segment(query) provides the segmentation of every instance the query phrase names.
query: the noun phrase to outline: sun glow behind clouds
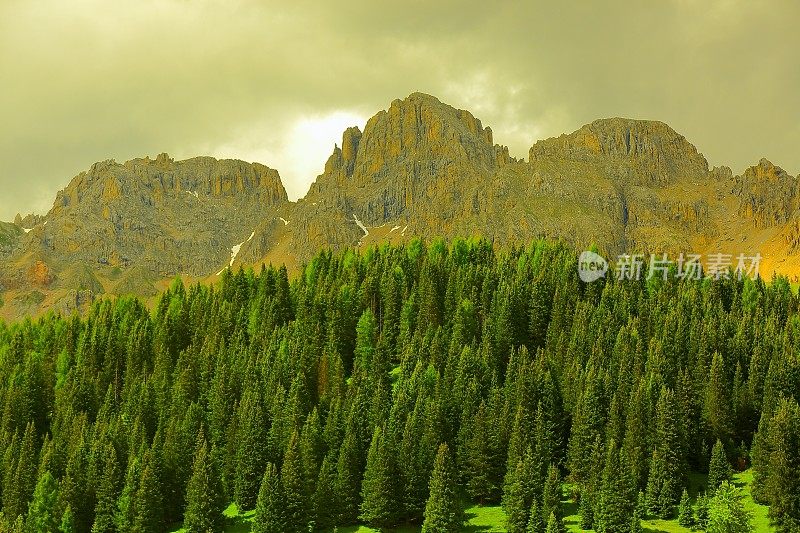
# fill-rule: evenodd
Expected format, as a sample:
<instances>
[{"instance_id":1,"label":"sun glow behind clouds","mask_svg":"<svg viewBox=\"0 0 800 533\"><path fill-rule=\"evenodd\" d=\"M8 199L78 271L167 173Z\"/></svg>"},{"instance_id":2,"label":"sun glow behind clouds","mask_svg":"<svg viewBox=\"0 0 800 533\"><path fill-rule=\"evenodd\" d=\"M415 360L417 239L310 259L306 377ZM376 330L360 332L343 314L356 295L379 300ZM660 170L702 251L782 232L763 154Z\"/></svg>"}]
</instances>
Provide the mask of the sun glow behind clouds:
<instances>
[{"instance_id":1,"label":"sun glow behind clouds","mask_svg":"<svg viewBox=\"0 0 800 533\"><path fill-rule=\"evenodd\" d=\"M310 185L324 169L324 164L333 151L335 145L341 145L342 134L347 127L356 126L363 130L366 121L365 117L354 112L341 110L326 114L301 116L294 120L288 132L275 132L265 124L242 133L224 144L211 148L211 154L219 158L233 158L262 163L279 171L290 200L296 200L306 194Z\"/></svg>"}]
</instances>

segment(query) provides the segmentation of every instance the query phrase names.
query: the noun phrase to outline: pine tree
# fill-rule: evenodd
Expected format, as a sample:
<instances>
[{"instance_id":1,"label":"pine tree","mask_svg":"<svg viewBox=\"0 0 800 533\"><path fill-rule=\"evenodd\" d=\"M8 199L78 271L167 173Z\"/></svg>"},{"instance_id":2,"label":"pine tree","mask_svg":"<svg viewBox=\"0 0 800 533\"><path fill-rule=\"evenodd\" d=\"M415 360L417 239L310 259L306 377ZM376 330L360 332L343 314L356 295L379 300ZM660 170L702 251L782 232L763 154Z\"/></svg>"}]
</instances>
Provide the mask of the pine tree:
<instances>
[{"instance_id":1,"label":"pine tree","mask_svg":"<svg viewBox=\"0 0 800 533\"><path fill-rule=\"evenodd\" d=\"M204 436L201 434L193 462L192 473L186 488L186 509L184 517L184 526L189 533L205 533L209 531L221 531L223 524L222 512L225 506L218 473Z\"/></svg>"},{"instance_id":2,"label":"pine tree","mask_svg":"<svg viewBox=\"0 0 800 533\"><path fill-rule=\"evenodd\" d=\"M105 447L102 474L97 491L97 503L95 507L95 517L91 533L114 533L118 532L116 523L117 501L119 496L120 472L115 448L110 443Z\"/></svg>"},{"instance_id":3,"label":"pine tree","mask_svg":"<svg viewBox=\"0 0 800 533\"><path fill-rule=\"evenodd\" d=\"M544 533L564 533L564 528L562 520L558 517L557 517L555 513L551 512L548 518L547 525Z\"/></svg>"},{"instance_id":4,"label":"pine tree","mask_svg":"<svg viewBox=\"0 0 800 533\"><path fill-rule=\"evenodd\" d=\"M506 526L509 532L516 533L525 531L530 521L529 515L530 505L527 501L528 499L527 481L524 474L524 464L523 460L519 460L513 474L507 481L505 488L503 500L503 507L506 517Z\"/></svg>"},{"instance_id":5,"label":"pine tree","mask_svg":"<svg viewBox=\"0 0 800 533\"><path fill-rule=\"evenodd\" d=\"M579 504L580 524L581 529L585 530L594 529L594 506L589 492L585 491L581 496Z\"/></svg>"},{"instance_id":6,"label":"pine tree","mask_svg":"<svg viewBox=\"0 0 800 533\"><path fill-rule=\"evenodd\" d=\"M750 533L754 530L752 524L752 517L750 513L744 506L739 490L728 482L723 482L709 502L708 523L706 533Z\"/></svg>"},{"instance_id":7,"label":"pine tree","mask_svg":"<svg viewBox=\"0 0 800 533\"><path fill-rule=\"evenodd\" d=\"M117 531L123 532L132 530L136 511L136 494L138 491L141 477L140 460L135 455L130 458L126 473L124 486L117 501L117 508L115 516L115 522Z\"/></svg>"},{"instance_id":8,"label":"pine tree","mask_svg":"<svg viewBox=\"0 0 800 533\"><path fill-rule=\"evenodd\" d=\"M26 530L32 533L50 533L56 530L58 526L58 521L56 513L56 508L58 497L58 483L48 469L38 481L34 492L33 499L30 504L26 522Z\"/></svg>"},{"instance_id":9,"label":"pine tree","mask_svg":"<svg viewBox=\"0 0 800 533\"><path fill-rule=\"evenodd\" d=\"M623 531L629 526L635 505L633 498L635 492L629 470L622 467L619 460L620 456L617 450L616 443L612 440L608 448L605 466L602 476L600 498L597 515L595 520L597 533L613 533L619 531Z\"/></svg>"},{"instance_id":10,"label":"pine tree","mask_svg":"<svg viewBox=\"0 0 800 533\"><path fill-rule=\"evenodd\" d=\"M650 513L665 519L672 517L675 507L679 500L681 488L684 484L685 472L683 465L683 448L681 440L681 427L677 417L674 393L665 387L661 391L656 410L656 424L655 445L651 459L647 490L648 509Z\"/></svg>"},{"instance_id":11,"label":"pine tree","mask_svg":"<svg viewBox=\"0 0 800 533\"><path fill-rule=\"evenodd\" d=\"M396 477L392 463L393 459L393 452L387 439L380 428L376 428L369 449L362 487L362 498L360 519L376 528L388 528L396 522L398 497L395 485Z\"/></svg>"},{"instance_id":12,"label":"pine tree","mask_svg":"<svg viewBox=\"0 0 800 533\"><path fill-rule=\"evenodd\" d=\"M163 519L164 515L163 510L164 501L162 476L159 462L152 450L145 455L144 466L135 499L135 515L132 528L139 533L159 533L164 527Z\"/></svg>"},{"instance_id":13,"label":"pine tree","mask_svg":"<svg viewBox=\"0 0 800 533\"><path fill-rule=\"evenodd\" d=\"M643 529L641 523L642 519L638 509L635 509L633 514L631 518L630 533L642 533Z\"/></svg>"},{"instance_id":14,"label":"pine tree","mask_svg":"<svg viewBox=\"0 0 800 533\"><path fill-rule=\"evenodd\" d=\"M285 532L290 533L303 533L308 530L309 518L308 514L309 506L309 497L306 484L303 478L303 465L299 447L299 437L296 430L291 437L284 456L280 476L284 505Z\"/></svg>"},{"instance_id":15,"label":"pine tree","mask_svg":"<svg viewBox=\"0 0 800 533\"><path fill-rule=\"evenodd\" d=\"M543 520L542 514L541 514L538 502L534 498L529 513L529 518L526 530L526 533L544 533L546 525Z\"/></svg>"},{"instance_id":16,"label":"pine tree","mask_svg":"<svg viewBox=\"0 0 800 533\"><path fill-rule=\"evenodd\" d=\"M769 514L772 521L777 527L786 531L800 530L800 407L794 399L781 399L767 426L766 435L762 442L765 450L764 481L763 493L770 508Z\"/></svg>"},{"instance_id":17,"label":"pine tree","mask_svg":"<svg viewBox=\"0 0 800 533\"><path fill-rule=\"evenodd\" d=\"M277 471L275 467L272 463L268 463L267 467L261 481L252 527L253 533L281 533L285 530L284 507L283 491Z\"/></svg>"},{"instance_id":18,"label":"pine tree","mask_svg":"<svg viewBox=\"0 0 800 533\"><path fill-rule=\"evenodd\" d=\"M316 526L321 529L331 528L335 525L337 516L336 507L338 500L335 490L336 476L336 460L334 455L329 453L323 460L318 476L316 486L316 491L314 495L314 506L316 518Z\"/></svg>"},{"instance_id":19,"label":"pine tree","mask_svg":"<svg viewBox=\"0 0 800 533\"><path fill-rule=\"evenodd\" d=\"M707 494L703 493L698 496L696 504L696 524L698 528L704 530L707 528L709 515L709 502Z\"/></svg>"},{"instance_id":20,"label":"pine tree","mask_svg":"<svg viewBox=\"0 0 800 533\"><path fill-rule=\"evenodd\" d=\"M637 511L641 519L645 519L648 515L648 508L647 499L645 493L641 491L639 491L637 498L635 510Z\"/></svg>"},{"instance_id":21,"label":"pine tree","mask_svg":"<svg viewBox=\"0 0 800 533\"><path fill-rule=\"evenodd\" d=\"M695 522L694 516L694 512L688 492L684 487L678 509L678 521L681 526L688 528L692 528Z\"/></svg>"},{"instance_id":22,"label":"pine tree","mask_svg":"<svg viewBox=\"0 0 800 533\"><path fill-rule=\"evenodd\" d=\"M244 510L254 508L259 488L259 483L263 474L266 463L266 448L267 436L266 432L267 424L265 417L260 394L256 389L256 385L252 384L245 391L239 408L237 418L239 425L236 437L238 445L236 453L235 490L234 498L239 508Z\"/></svg>"},{"instance_id":23,"label":"pine tree","mask_svg":"<svg viewBox=\"0 0 800 533\"><path fill-rule=\"evenodd\" d=\"M732 385L726 376L725 362L718 352L713 357L706 391L705 406L705 414L714 436L725 441L732 436L733 424L733 407L729 392Z\"/></svg>"},{"instance_id":24,"label":"pine tree","mask_svg":"<svg viewBox=\"0 0 800 533\"><path fill-rule=\"evenodd\" d=\"M548 473L543 490L541 511L543 518L551 515L555 516L557 524L559 528L563 528L562 521L561 501L562 495L562 482L560 473L557 467L551 464L548 469Z\"/></svg>"},{"instance_id":25,"label":"pine tree","mask_svg":"<svg viewBox=\"0 0 800 533\"><path fill-rule=\"evenodd\" d=\"M430 495L427 502L424 515L425 517L422 528L422 533L444 533L460 531L463 523L463 515L458 496L458 492L456 484L456 478L447 444L441 444L438 449L430 482Z\"/></svg>"},{"instance_id":26,"label":"pine tree","mask_svg":"<svg viewBox=\"0 0 800 533\"><path fill-rule=\"evenodd\" d=\"M71 508L68 504L62 516L59 528L59 533L76 533L77 531L75 526L72 512Z\"/></svg>"},{"instance_id":27,"label":"pine tree","mask_svg":"<svg viewBox=\"0 0 800 533\"><path fill-rule=\"evenodd\" d=\"M346 430L344 441L340 449L337 464L337 473L335 487L335 491L339 500L339 521L346 523L351 523L357 519L359 503L359 495L360 483L363 478L361 470L361 463L362 451L355 432Z\"/></svg>"},{"instance_id":28,"label":"pine tree","mask_svg":"<svg viewBox=\"0 0 800 533\"><path fill-rule=\"evenodd\" d=\"M537 498L538 474L540 468L536 461L532 448L529 447L518 461L513 473L509 476L505 488L503 502L503 507L506 513L506 521L509 530L524 532L529 522L529 511L533 502Z\"/></svg>"},{"instance_id":29,"label":"pine tree","mask_svg":"<svg viewBox=\"0 0 800 533\"><path fill-rule=\"evenodd\" d=\"M712 450L709 466L708 483L708 490L712 492L716 490L723 482L731 480L731 468L721 441L718 438Z\"/></svg>"}]
</instances>

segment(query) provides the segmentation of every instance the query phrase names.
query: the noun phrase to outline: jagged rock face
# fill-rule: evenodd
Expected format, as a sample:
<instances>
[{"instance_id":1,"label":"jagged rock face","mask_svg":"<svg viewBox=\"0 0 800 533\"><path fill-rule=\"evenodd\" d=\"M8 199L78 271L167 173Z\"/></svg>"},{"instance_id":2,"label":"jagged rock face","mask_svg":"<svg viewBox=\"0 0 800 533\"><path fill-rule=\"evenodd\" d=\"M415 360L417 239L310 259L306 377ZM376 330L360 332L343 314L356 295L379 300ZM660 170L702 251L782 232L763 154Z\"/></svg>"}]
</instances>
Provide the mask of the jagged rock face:
<instances>
[{"instance_id":1,"label":"jagged rock face","mask_svg":"<svg viewBox=\"0 0 800 533\"><path fill-rule=\"evenodd\" d=\"M262 165L230 160L222 161L205 157L176 162L163 154L155 160L137 158L122 165L109 161L95 164L89 171L74 178L68 187L59 193L41 231L42 252L94 264L127 267L146 259L153 271L161 276L182 273L198 276L205 275L228 257L232 245L243 240L251 233L254 219L260 218L266 209L288 201L285 190L276 171Z\"/></svg>"},{"instance_id":2,"label":"jagged rock face","mask_svg":"<svg viewBox=\"0 0 800 533\"><path fill-rule=\"evenodd\" d=\"M122 164L111 161L97 163L77 176L56 197L53 207L44 218L20 218L14 226L23 227L26 222L36 224L17 238L15 251L1 283L5 289L78 290L67 301L90 302L89 294L116 293L116 285L124 292L133 287L138 295L156 291L152 282L180 274L203 278L229 262L232 246L245 240L265 213L289 202L277 171L256 163L200 157L176 162L163 153L155 159L135 159Z\"/></svg>"},{"instance_id":3,"label":"jagged rock face","mask_svg":"<svg viewBox=\"0 0 800 533\"><path fill-rule=\"evenodd\" d=\"M608 174L618 181L628 180L638 185L649 186L663 186L680 179L704 179L708 171L708 163L692 144L663 122L613 118L597 120L571 134L538 142L529 150L529 159L531 163L543 160L567 161L610 166Z\"/></svg>"},{"instance_id":4,"label":"jagged rock face","mask_svg":"<svg viewBox=\"0 0 800 533\"><path fill-rule=\"evenodd\" d=\"M770 227L787 223L800 208L800 183L797 178L791 176L782 169L776 166L766 159L761 159L759 163L747 169L741 176L737 176L734 192L739 198L739 211L742 216L752 219L759 228Z\"/></svg>"},{"instance_id":5,"label":"jagged rock face","mask_svg":"<svg viewBox=\"0 0 800 533\"><path fill-rule=\"evenodd\" d=\"M346 211L358 210L358 216L368 224L378 224L408 215L438 196L450 198L458 195L460 185L473 181L493 172L500 166L510 161L507 148L493 145L491 130L468 112L450 107L427 95L416 93L403 100L394 100L388 110L380 112L368 121L363 134L356 127L345 130L341 150L337 146L325 165L325 171L312 186L306 200L312 201L323 199Z\"/></svg>"},{"instance_id":6,"label":"jagged rock face","mask_svg":"<svg viewBox=\"0 0 800 533\"><path fill-rule=\"evenodd\" d=\"M5 222L0 222L0 258L4 257L10 254L13 250L20 237L24 234L24 230L18 225Z\"/></svg>"},{"instance_id":7,"label":"jagged rock face","mask_svg":"<svg viewBox=\"0 0 800 533\"><path fill-rule=\"evenodd\" d=\"M661 122L617 118L597 120L570 134L533 143L527 162L510 157L506 147L494 144L492 131L467 111L455 109L428 95L415 93L371 117L364 129L348 128L304 199L289 203L277 172L262 165L202 157L176 162L164 155L119 164L106 160L76 177L57 197L53 208L45 217L19 216L14 224L0 225L0 289L5 290L0 316L13 317L46 309L80 310L102 293L152 296L164 280L178 274L209 280L223 267L285 262L294 271L321 249L367 246L388 241L403 242L417 236L484 236L504 245L544 237L564 240L580 248L595 244L607 255L628 252L760 253L770 257L765 276L776 270L796 277L800 269L800 181L765 160L736 177L727 166L710 169L706 160L685 138Z\"/></svg>"}]
</instances>

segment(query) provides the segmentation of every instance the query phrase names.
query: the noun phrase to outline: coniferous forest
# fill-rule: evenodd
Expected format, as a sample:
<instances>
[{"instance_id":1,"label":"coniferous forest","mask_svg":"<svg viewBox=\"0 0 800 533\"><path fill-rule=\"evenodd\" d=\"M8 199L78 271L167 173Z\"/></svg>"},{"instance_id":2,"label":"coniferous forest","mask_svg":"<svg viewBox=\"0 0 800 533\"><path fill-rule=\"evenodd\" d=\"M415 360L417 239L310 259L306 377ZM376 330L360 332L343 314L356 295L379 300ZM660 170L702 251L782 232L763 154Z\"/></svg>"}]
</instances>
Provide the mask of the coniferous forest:
<instances>
[{"instance_id":1,"label":"coniferous forest","mask_svg":"<svg viewBox=\"0 0 800 533\"><path fill-rule=\"evenodd\" d=\"M151 309L132 297L97 302L85 317L52 315L0 326L0 530L19 532L161 532L181 522L189 532L223 531L223 509L233 502L241 509L254 510L253 532L300 532L358 523L381 529L411 523L428 532L461 531L465 505L502 504L509 532L563 533L563 499L577 503L583 528L605 533L637 533L645 516L679 519L681 524L710 531L749 531L731 478L732 472L752 468L754 498L770 507L770 521L779 531L800 532L800 317L797 299L786 280L662 280L579 282L574 249L541 240L526 248L496 249L488 241L455 241L320 254L291 280L284 268L226 271L216 286L172 284ZM694 473L708 474L705 487L691 486ZM689 493L703 493L693 505Z\"/></svg>"}]
</instances>

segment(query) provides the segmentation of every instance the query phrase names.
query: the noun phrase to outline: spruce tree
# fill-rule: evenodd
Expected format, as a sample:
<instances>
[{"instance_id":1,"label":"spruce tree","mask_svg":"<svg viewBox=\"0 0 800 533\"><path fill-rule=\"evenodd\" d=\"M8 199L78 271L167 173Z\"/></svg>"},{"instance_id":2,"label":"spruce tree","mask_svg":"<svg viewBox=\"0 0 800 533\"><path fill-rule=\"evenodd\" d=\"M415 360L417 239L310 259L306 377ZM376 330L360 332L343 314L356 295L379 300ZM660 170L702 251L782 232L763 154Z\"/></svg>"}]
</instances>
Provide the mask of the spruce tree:
<instances>
[{"instance_id":1,"label":"spruce tree","mask_svg":"<svg viewBox=\"0 0 800 533\"><path fill-rule=\"evenodd\" d=\"M764 492L766 502L771 506L769 512L772 523L782 530L789 531L800 530L800 407L796 401L792 399L781 399L768 424L764 445L766 456Z\"/></svg>"},{"instance_id":2,"label":"spruce tree","mask_svg":"<svg viewBox=\"0 0 800 533\"><path fill-rule=\"evenodd\" d=\"M113 445L109 444L105 447L101 477L97 491L97 503L95 507L95 516L92 528L92 533L114 533L118 531L116 522L117 502L119 495L121 479L116 450Z\"/></svg>"},{"instance_id":3,"label":"spruce tree","mask_svg":"<svg viewBox=\"0 0 800 533\"><path fill-rule=\"evenodd\" d=\"M535 498L531 505L527 527L525 531L528 533L544 533L546 525L543 520L537 500Z\"/></svg>"},{"instance_id":4,"label":"spruce tree","mask_svg":"<svg viewBox=\"0 0 800 533\"><path fill-rule=\"evenodd\" d=\"M558 517L557 517L555 513L551 512L548 518L547 525L544 533L564 533L564 528L562 520Z\"/></svg>"},{"instance_id":5,"label":"spruce tree","mask_svg":"<svg viewBox=\"0 0 800 533\"><path fill-rule=\"evenodd\" d=\"M447 444L441 444L438 449L430 482L430 494L425 509L422 533L454 533L460 531L463 523L463 514L458 495L458 488L456 484L456 475L453 469L452 461Z\"/></svg>"},{"instance_id":6,"label":"spruce tree","mask_svg":"<svg viewBox=\"0 0 800 533\"><path fill-rule=\"evenodd\" d=\"M355 431L346 431L343 443L339 451L335 488L339 503L338 509L339 521L343 523L352 523L357 519L360 500L359 495L361 481L363 477L361 464L362 450Z\"/></svg>"},{"instance_id":7,"label":"spruce tree","mask_svg":"<svg viewBox=\"0 0 800 533\"><path fill-rule=\"evenodd\" d=\"M189 533L204 533L208 531L221 531L223 524L222 512L225 506L218 473L204 436L201 434L193 462L192 473L186 488L186 509L184 517L184 526Z\"/></svg>"},{"instance_id":8,"label":"spruce tree","mask_svg":"<svg viewBox=\"0 0 800 533\"><path fill-rule=\"evenodd\" d=\"M591 495L588 491L581 494L579 505L580 525L581 529L586 530L593 529L595 520L594 515L594 508Z\"/></svg>"},{"instance_id":9,"label":"spruce tree","mask_svg":"<svg viewBox=\"0 0 800 533\"><path fill-rule=\"evenodd\" d=\"M513 474L506 482L503 500L503 507L506 517L506 526L509 532L516 533L525 531L530 521L529 517L530 505L527 501L526 481L524 474L524 465L523 460L519 460Z\"/></svg>"},{"instance_id":10,"label":"spruce tree","mask_svg":"<svg viewBox=\"0 0 800 533\"><path fill-rule=\"evenodd\" d=\"M280 477L284 503L285 532L290 533L303 533L307 531L309 523L309 496L307 492L307 486L303 477L303 464L299 447L299 437L296 430L291 437L284 456Z\"/></svg>"},{"instance_id":11,"label":"spruce tree","mask_svg":"<svg viewBox=\"0 0 800 533\"><path fill-rule=\"evenodd\" d=\"M733 424L733 406L730 396L731 384L726 376L725 362L721 354L717 352L713 355L711 368L706 390L705 407L705 414L713 435L719 439L727 440L732 436Z\"/></svg>"},{"instance_id":12,"label":"spruce tree","mask_svg":"<svg viewBox=\"0 0 800 533\"><path fill-rule=\"evenodd\" d=\"M336 507L338 503L338 499L335 491L336 475L336 460L334 454L329 453L324 458L317 478L316 489L314 496L315 522L317 527L321 529L325 529L333 527L336 523L337 514Z\"/></svg>"},{"instance_id":13,"label":"spruce tree","mask_svg":"<svg viewBox=\"0 0 800 533\"><path fill-rule=\"evenodd\" d=\"M734 486L728 482L723 482L709 502L708 523L706 529L706 533L750 533L754 530L752 524L752 517L749 511L745 508L740 491Z\"/></svg>"},{"instance_id":14,"label":"spruce tree","mask_svg":"<svg viewBox=\"0 0 800 533\"><path fill-rule=\"evenodd\" d=\"M631 518L630 533L642 533L643 529L641 523L642 519L638 509L639 508L635 509Z\"/></svg>"},{"instance_id":15,"label":"spruce tree","mask_svg":"<svg viewBox=\"0 0 800 533\"><path fill-rule=\"evenodd\" d=\"M612 439L607 452L606 462L602 477L602 482L595 527L598 533L613 533L619 531L623 531L629 526L635 505L633 498L634 491L629 469L621 467L619 459L619 454L615 443Z\"/></svg>"},{"instance_id":16,"label":"spruce tree","mask_svg":"<svg viewBox=\"0 0 800 533\"><path fill-rule=\"evenodd\" d=\"M684 459L681 438L681 428L675 403L674 393L663 386L656 408L656 420L655 445L650 463L650 471L647 487L648 509L650 513L665 519L672 517L676 506L679 500L681 488L684 484L685 472L683 464Z\"/></svg>"},{"instance_id":17,"label":"spruce tree","mask_svg":"<svg viewBox=\"0 0 800 533\"><path fill-rule=\"evenodd\" d=\"M237 447L236 454L235 489L234 498L239 508L243 510L248 510L254 508L259 488L259 483L263 474L266 463L267 424L260 394L257 389L257 383L247 384L236 418L239 424L236 436Z\"/></svg>"},{"instance_id":18,"label":"spruce tree","mask_svg":"<svg viewBox=\"0 0 800 533\"><path fill-rule=\"evenodd\" d=\"M252 529L253 533L283 533L285 526L283 491L277 471L275 467L272 463L268 463L261 481L255 512L252 524Z\"/></svg>"},{"instance_id":19,"label":"spruce tree","mask_svg":"<svg viewBox=\"0 0 800 533\"><path fill-rule=\"evenodd\" d=\"M696 503L696 524L699 529L706 529L708 524L709 512L709 501L708 497L706 493L703 493L698 496Z\"/></svg>"},{"instance_id":20,"label":"spruce tree","mask_svg":"<svg viewBox=\"0 0 800 533\"><path fill-rule=\"evenodd\" d=\"M398 496L395 484L397 477L392 464L393 460L393 451L388 440L382 432L381 428L376 428L369 449L361 492L362 496L360 519L375 528L388 528L396 522Z\"/></svg>"},{"instance_id":21,"label":"spruce tree","mask_svg":"<svg viewBox=\"0 0 800 533\"><path fill-rule=\"evenodd\" d=\"M135 498L135 514L132 528L139 533L160 533L164 527L163 516L164 497L163 492L163 484L160 465L152 452L148 450Z\"/></svg>"},{"instance_id":22,"label":"spruce tree","mask_svg":"<svg viewBox=\"0 0 800 533\"><path fill-rule=\"evenodd\" d=\"M32 533L50 533L56 530L59 524L56 511L58 496L58 483L48 469L38 481L34 492L33 499L30 504L26 521L26 530Z\"/></svg>"},{"instance_id":23,"label":"spruce tree","mask_svg":"<svg viewBox=\"0 0 800 533\"><path fill-rule=\"evenodd\" d=\"M70 506L68 505L65 509L58 529L59 533L76 533L77 531L74 522L73 514Z\"/></svg>"},{"instance_id":24,"label":"spruce tree","mask_svg":"<svg viewBox=\"0 0 800 533\"><path fill-rule=\"evenodd\" d=\"M513 473L508 477L503 498L503 507L506 513L507 528L511 531L525 531L529 520L529 511L533 502L537 497L537 479L540 468L536 461L532 448L529 447L517 463Z\"/></svg>"},{"instance_id":25,"label":"spruce tree","mask_svg":"<svg viewBox=\"0 0 800 533\"><path fill-rule=\"evenodd\" d=\"M543 518L553 515L557 518L556 522L559 528L562 528L562 520L563 516L561 511L562 483L560 473L557 467L551 464L548 468L548 473L543 490L541 511Z\"/></svg>"},{"instance_id":26,"label":"spruce tree","mask_svg":"<svg viewBox=\"0 0 800 533\"><path fill-rule=\"evenodd\" d=\"M723 482L731 480L731 468L729 464L723 444L718 438L712 450L709 466L708 483L708 490L712 492L716 490Z\"/></svg>"},{"instance_id":27,"label":"spruce tree","mask_svg":"<svg viewBox=\"0 0 800 533\"><path fill-rule=\"evenodd\" d=\"M678 521L681 526L688 528L693 528L695 521L694 516L694 512L688 492L684 487L678 509Z\"/></svg>"}]
</instances>

